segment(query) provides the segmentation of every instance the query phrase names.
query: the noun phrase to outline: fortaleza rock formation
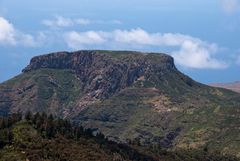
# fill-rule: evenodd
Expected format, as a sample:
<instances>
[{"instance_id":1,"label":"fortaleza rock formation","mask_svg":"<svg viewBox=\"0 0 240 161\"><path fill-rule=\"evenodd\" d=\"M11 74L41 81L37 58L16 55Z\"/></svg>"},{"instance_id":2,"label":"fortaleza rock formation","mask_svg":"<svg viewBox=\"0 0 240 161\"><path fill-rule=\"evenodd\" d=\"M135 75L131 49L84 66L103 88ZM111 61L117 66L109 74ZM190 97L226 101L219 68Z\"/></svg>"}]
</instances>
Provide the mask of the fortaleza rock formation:
<instances>
[{"instance_id":1,"label":"fortaleza rock formation","mask_svg":"<svg viewBox=\"0 0 240 161\"><path fill-rule=\"evenodd\" d=\"M96 132L100 131L110 139L120 142L126 142L137 139L144 145L155 144L159 144L163 147L171 149L204 149L210 151L219 151L223 154L228 154L240 157L240 94L228 90L212 87L196 82L187 76L178 71L174 64L173 58L165 54L155 53L148 53L128 51L77 51L75 52L60 52L34 57L21 74L5 82L0 85L0 114L3 115L19 111L23 113L27 111L38 112L44 111L53 114L58 117L66 118L87 128L92 128Z\"/></svg>"},{"instance_id":2,"label":"fortaleza rock formation","mask_svg":"<svg viewBox=\"0 0 240 161\"><path fill-rule=\"evenodd\" d=\"M144 54L139 55L135 52L130 52L130 55L123 56L121 59L117 59L118 55L103 54L93 51L82 51L70 53L66 52L62 52L35 57L31 60L30 64L23 70L24 73L43 68L72 70L70 71L76 75L77 79L79 79L79 85L81 85L81 100L80 98L72 111L65 111L64 116L72 115L79 112L84 108L98 100L103 100L108 98L120 90L130 86L139 78L144 76L149 77L150 73L161 72L161 75L172 70L176 70L172 58L168 56L163 54L159 55L158 61L153 61L152 55L148 55ZM49 81L57 86L54 79L49 76Z\"/></svg>"}]
</instances>

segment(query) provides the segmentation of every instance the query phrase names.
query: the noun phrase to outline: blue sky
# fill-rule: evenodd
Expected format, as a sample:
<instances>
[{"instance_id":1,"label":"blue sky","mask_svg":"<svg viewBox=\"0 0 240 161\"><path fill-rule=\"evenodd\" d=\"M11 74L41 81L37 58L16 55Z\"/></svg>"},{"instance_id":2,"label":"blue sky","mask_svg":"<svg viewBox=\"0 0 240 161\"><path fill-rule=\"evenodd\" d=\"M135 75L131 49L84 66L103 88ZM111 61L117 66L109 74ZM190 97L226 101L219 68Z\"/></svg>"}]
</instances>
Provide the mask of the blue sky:
<instances>
[{"instance_id":1,"label":"blue sky","mask_svg":"<svg viewBox=\"0 0 240 161\"><path fill-rule=\"evenodd\" d=\"M164 52L174 57L177 67L183 72L196 80L204 83L217 82L228 82L240 80L240 0L204 0L200 1L186 0L103 0L64 0L60 1L54 0L49 1L45 0L38 1L26 0L0 0L0 83L20 73L23 68L27 65L33 56L56 51L69 51L85 49L99 49L130 50Z\"/></svg>"}]
</instances>

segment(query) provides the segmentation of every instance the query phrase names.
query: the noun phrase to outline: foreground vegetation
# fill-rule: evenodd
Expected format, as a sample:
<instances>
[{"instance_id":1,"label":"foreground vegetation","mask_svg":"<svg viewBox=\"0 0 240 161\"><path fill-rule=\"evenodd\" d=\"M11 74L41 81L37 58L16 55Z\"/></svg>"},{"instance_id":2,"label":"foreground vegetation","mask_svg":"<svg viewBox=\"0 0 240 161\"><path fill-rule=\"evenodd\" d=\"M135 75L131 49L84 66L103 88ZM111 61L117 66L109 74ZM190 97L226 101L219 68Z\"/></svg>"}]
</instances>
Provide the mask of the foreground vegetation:
<instances>
[{"instance_id":1,"label":"foreground vegetation","mask_svg":"<svg viewBox=\"0 0 240 161\"><path fill-rule=\"evenodd\" d=\"M137 160L142 161L140 160L152 161L156 160L165 161L178 161L182 160L187 161L197 161L201 160L218 161L233 161L238 159L228 156L222 156L218 153L208 153L207 148L203 151L180 151L170 152L163 149L158 145L142 146L138 140L129 141L129 144L122 144L111 141L105 138L103 134L99 133L93 134L91 129L84 129L80 126L74 125L67 120L55 118L51 115L48 116L44 113L37 113L34 115L29 112L23 118L20 113L11 115L7 117L0 117L0 161L19 161L23 160L36 161L41 160L50 161L67 161L90 160L106 161Z\"/></svg>"}]
</instances>

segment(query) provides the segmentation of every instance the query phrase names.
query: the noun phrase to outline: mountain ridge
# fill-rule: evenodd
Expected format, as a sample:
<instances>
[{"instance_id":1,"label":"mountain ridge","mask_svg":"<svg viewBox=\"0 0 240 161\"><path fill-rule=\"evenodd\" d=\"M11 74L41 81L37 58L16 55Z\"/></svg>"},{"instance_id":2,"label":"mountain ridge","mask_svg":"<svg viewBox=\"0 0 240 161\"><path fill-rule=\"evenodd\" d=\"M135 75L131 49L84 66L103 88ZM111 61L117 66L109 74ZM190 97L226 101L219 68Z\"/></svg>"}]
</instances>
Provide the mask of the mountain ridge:
<instances>
[{"instance_id":1,"label":"mountain ridge","mask_svg":"<svg viewBox=\"0 0 240 161\"><path fill-rule=\"evenodd\" d=\"M209 84L210 86L223 88L227 89L240 93L240 81L234 81L236 82L222 83L213 83Z\"/></svg>"},{"instance_id":2,"label":"mountain ridge","mask_svg":"<svg viewBox=\"0 0 240 161\"><path fill-rule=\"evenodd\" d=\"M60 52L34 57L29 64L23 71L23 73L5 82L0 85L0 114L6 114L20 111L24 113L29 110L33 112L43 112L51 113L59 117L67 118L84 127L93 129L97 132L101 132L111 140L122 142L137 139L143 144L160 144L162 147L172 149L207 149L233 155L240 157L239 149L240 150L238 138L240 132L238 128L240 121L238 117L240 114L240 94L227 90L208 86L197 82L182 73L175 67L173 58L165 54L137 52L131 51L111 51L84 50L73 52Z\"/></svg>"}]
</instances>

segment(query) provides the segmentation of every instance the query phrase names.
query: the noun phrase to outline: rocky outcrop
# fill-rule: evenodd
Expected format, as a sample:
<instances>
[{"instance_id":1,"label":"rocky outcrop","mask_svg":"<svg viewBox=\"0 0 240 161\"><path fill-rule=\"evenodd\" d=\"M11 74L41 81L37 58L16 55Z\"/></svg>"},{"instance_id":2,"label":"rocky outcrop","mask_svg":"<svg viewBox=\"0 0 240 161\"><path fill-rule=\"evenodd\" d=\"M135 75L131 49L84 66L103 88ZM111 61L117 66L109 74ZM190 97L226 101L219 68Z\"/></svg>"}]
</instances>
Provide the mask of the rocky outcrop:
<instances>
[{"instance_id":1,"label":"rocky outcrop","mask_svg":"<svg viewBox=\"0 0 240 161\"><path fill-rule=\"evenodd\" d=\"M135 80L144 75L147 77L155 73L162 73L162 75L165 73L176 69L174 65L173 58L167 55L163 54L158 54L153 58L151 54L143 53L139 54L132 52L120 53L116 56L111 53L107 53L96 51L79 51L75 52L62 52L54 53L46 55L34 57L31 61L29 65L22 72L27 72L38 69L42 68L65 69L69 69L76 73L80 79L83 84L83 91L88 94L91 98L100 99L105 99L122 89L132 85Z\"/></svg>"}]
</instances>

